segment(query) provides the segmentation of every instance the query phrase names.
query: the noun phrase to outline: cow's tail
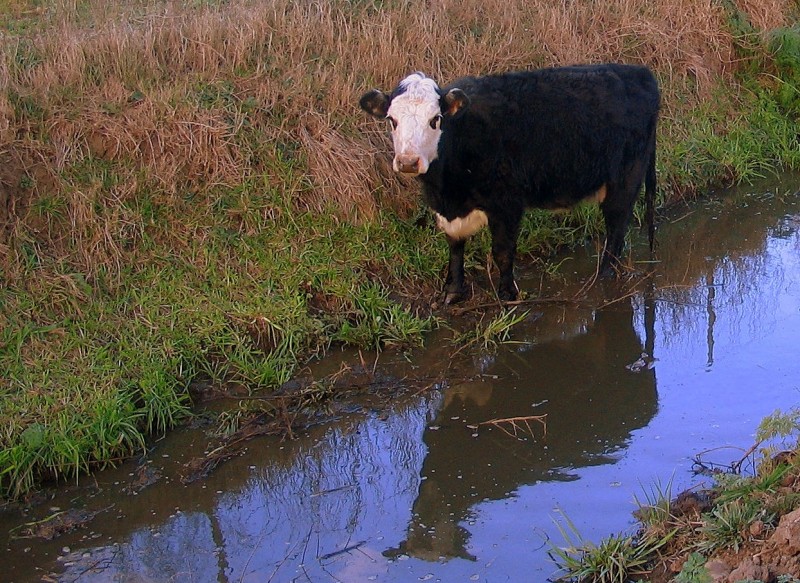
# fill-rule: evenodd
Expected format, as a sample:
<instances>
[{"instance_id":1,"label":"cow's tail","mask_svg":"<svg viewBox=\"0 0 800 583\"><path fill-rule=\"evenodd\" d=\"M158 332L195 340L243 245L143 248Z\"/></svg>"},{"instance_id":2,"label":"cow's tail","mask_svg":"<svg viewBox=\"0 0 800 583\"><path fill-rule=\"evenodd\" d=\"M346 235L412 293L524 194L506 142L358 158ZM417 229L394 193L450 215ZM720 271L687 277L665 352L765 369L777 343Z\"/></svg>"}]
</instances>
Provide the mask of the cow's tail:
<instances>
[{"instance_id":1,"label":"cow's tail","mask_svg":"<svg viewBox=\"0 0 800 583\"><path fill-rule=\"evenodd\" d=\"M653 130L651 139L650 150L651 152L645 179L645 218L648 234L650 252L654 252L655 228L655 208L656 186L656 159L655 136L655 132Z\"/></svg>"}]
</instances>

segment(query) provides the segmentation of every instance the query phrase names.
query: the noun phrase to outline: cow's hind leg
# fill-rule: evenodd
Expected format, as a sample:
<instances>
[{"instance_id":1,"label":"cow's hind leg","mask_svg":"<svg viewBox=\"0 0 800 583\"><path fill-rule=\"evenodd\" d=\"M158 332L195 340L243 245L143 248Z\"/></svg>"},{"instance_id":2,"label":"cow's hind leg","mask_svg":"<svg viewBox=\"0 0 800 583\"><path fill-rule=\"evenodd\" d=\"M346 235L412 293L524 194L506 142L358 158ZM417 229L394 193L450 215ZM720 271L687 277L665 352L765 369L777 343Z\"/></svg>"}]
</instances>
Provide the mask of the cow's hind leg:
<instances>
[{"instance_id":1,"label":"cow's hind leg","mask_svg":"<svg viewBox=\"0 0 800 583\"><path fill-rule=\"evenodd\" d=\"M498 217L494 215L489 217L489 226L492 237L492 253L493 259L499 271L500 278L497 292L499 299L503 301L511 301L517 298L517 289L513 272L519 226L521 215L521 211L519 217L508 215Z\"/></svg>"},{"instance_id":2,"label":"cow's hind leg","mask_svg":"<svg viewBox=\"0 0 800 583\"><path fill-rule=\"evenodd\" d=\"M641 187L643 176L643 167L640 171L637 164L634 172L629 172L627 180L621 185L608 185L607 198L600 204L604 219L606 234L606 239L600 267L600 276L605 277L615 276L622 266L621 260L628 228L633 216L636 199Z\"/></svg>"},{"instance_id":3,"label":"cow's hind leg","mask_svg":"<svg viewBox=\"0 0 800 583\"><path fill-rule=\"evenodd\" d=\"M621 264L621 258L624 246L627 228L633 212L628 212L624 209L612 209L604 208L603 213L605 222L606 236L605 244L600 266L600 275L603 277L610 277L615 275L619 271Z\"/></svg>"},{"instance_id":4,"label":"cow's hind leg","mask_svg":"<svg viewBox=\"0 0 800 583\"><path fill-rule=\"evenodd\" d=\"M445 301L447 305L460 301L466 296L466 287L464 281L464 261L465 239L458 239L448 236L447 239L449 246L449 257L447 274L444 287Z\"/></svg>"}]
</instances>

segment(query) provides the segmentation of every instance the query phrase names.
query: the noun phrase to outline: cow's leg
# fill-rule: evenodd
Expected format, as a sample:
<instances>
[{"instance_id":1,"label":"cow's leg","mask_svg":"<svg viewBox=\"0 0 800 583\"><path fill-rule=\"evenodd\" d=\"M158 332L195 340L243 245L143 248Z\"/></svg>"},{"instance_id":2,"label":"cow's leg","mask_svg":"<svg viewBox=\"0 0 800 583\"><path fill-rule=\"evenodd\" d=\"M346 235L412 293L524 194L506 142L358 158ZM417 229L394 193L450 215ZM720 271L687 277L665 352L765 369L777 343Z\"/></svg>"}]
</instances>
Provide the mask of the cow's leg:
<instances>
[{"instance_id":1,"label":"cow's leg","mask_svg":"<svg viewBox=\"0 0 800 583\"><path fill-rule=\"evenodd\" d=\"M489 226L492 238L492 253L493 259L499 271L500 278L497 290L499 299L503 301L511 301L517 299L517 289L513 272L519 226L521 218L521 213L517 216L512 214L499 216L493 214L489 218Z\"/></svg>"},{"instance_id":2,"label":"cow's leg","mask_svg":"<svg viewBox=\"0 0 800 583\"><path fill-rule=\"evenodd\" d=\"M636 163L632 166L621 184L609 184L606 198L600 206L604 217L606 236L606 240L600 267L600 276L605 277L614 276L620 269L626 234L634 212L635 202L642 185L644 168L643 164Z\"/></svg>"},{"instance_id":3,"label":"cow's leg","mask_svg":"<svg viewBox=\"0 0 800 583\"><path fill-rule=\"evenodd\" d=\"M464 282L464 259L465 239L458 239L448 236L447 239L449 246L449 257L447 275L444 288L445 296L445 304L455 303L463 299L466 293L466 288Z\"/></svg>"},{"instance_id":4,"label":"cow's leg","mask_svg":"<svg viewBox=\"0 0 800 583\"><path fill-rule=\"evenodd\" d=\"M609 277L615 275L621 264L621 257L624 246L626 233L632 214L632 207L629 211L623 208L604 207L603 212L605 224L606 236L605 245L600 266L600 275L603 277Z\"/></svg>"}]
</instances>

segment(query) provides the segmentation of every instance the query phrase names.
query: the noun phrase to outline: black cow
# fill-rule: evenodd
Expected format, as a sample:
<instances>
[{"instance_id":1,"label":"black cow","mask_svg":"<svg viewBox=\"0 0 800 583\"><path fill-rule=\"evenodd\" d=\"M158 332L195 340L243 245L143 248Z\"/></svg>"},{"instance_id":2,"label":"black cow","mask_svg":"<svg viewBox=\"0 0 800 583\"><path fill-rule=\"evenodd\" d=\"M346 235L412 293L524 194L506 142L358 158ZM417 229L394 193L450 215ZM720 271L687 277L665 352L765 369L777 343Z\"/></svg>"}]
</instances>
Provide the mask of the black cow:
<instances>
[{"instance_id":1,"label":"black cow","mask_svg":"<svg viewBox=\"0 0 800 583\"><path fill-rule=\"evenodd\" d=\"M487 223L491 231L493 258L500 271L499 296L502 300L516 299L517 289L513 276L513 264L521 219L526 208L567 209L582 200L594 198L600 203L606 226L606 240L600 268L602 276L612 274L618 269L626 233L643 180L646 184L646 214L651 250L654 236L655 159L656 129L660 100L656 79L646 67L631 65L607 64L555 68L477 77L465 77L443 89L419 72L406 77L390 95L376 89L364 94L359 103L366 112L391 122L395 154L393 164L395 172L421 177L427 202L436 213L438 226L447 233L450 255L445 291L447 304L462 298L465 292L463 258L465 240Z\"/></svg>"}]
</instances>

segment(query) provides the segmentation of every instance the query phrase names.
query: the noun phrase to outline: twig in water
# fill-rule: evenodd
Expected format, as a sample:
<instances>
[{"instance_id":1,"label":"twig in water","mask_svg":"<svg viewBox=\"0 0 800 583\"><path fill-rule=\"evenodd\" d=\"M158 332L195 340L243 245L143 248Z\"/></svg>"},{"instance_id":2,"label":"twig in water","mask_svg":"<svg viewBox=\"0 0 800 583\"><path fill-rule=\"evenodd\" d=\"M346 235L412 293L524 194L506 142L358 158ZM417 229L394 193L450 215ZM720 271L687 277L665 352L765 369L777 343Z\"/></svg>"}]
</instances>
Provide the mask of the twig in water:
<instances>
[{"instance_id":1,"label":"twig in water","mask_svg":"<svg viewBox=\"0 0 800 583\"><path fill-rule=\"evenodd\" d=\"M580 290L576 293L575 297L581 296L582 297L586 295L590 289L594 286L597 281L599 277L600 271L600 266L602 258L605 254L605 252L607 245L607 241L604 241L603 247L597 257L595 270L593 276L588 280L584 284Z\"/></svg>"},{"instance_id":2,"label":"twig in water","mask_svg":"<svg viewBox=\"0 0 800 583\"><path fill-rule=\"evenodd\" d=\"M636 281L630 289L631 290L613 299L607 301L602 304L598 309L602 309L621 301L635 296L638 292L637 285L638 287L641 283L654 275L654 272L650 272L639 280Z\"/></svg>"},{"instance_id":3,"label":"twig in water","mask_svg":"<svg viewBox=\"0 0 800 583\"><path fill-rule=\"evenodd\" d=\"M491 425L496 427L512 437L517 438L520 431L530 434L532 438L536 438L531 427L530 422L535 421L541 424L544 430L543 437L546 436L546 418L547 414L542 415L524 416L489 420L479 423L478 427L485 425ZM510 430L505 427L510 427Z\"/></svg>"},{"instance_id":4,"label":"twig in water","mask_svg":"<svg viewBox=\"0 0 800 583\"><path fill-rule=\"evenodd\" d=\"M758 441L751 446L744 454L739 461L733 463L731 467L735 473L741 473L741 467L745 460L753 454L756 450L764 441Z\"/></svg>"},{"instance_id":5,"label":"twig in water","mask_svg":"<svg viewBox=\"0 0 800 583\"><path fill-rule=\"evenodd\" d=\"M694 469L695 473L706 473L711 474L723 471L727 473L738 473L743 462L754 450L760 444L755 444L751 449L746 451L742 448L734 446L722 446L705 450L695 455L693 459L693 466L700 469ZM724 449L733 449L746 452L739 461L730 464L726 464L707 461L702 460L703 456L712 452Z\"/></svg>"},{"instance_id":6,"label":"twig in water","mask_svg":"<svg viewBox=\"0 0 800 583\"><path fill-rule=\"evenodd\" d=\"M368 541L364 540L348 546L342 549L325 554L319 557L320 560L327 560L335 557L342 554L347 553L351 551L359 549L359 547L363 546Z\"/></svg>"},{"instance_id":7,"label":"twig in water","mask_svg":"<svg viewBox=\"0 0 800 583\"><path fill-rule=\"evenodd\" d=\"M503 302L503 307L512 307L525 305L548 304L579 304L582 298L575 297L571 298L562 298L554 297L552 298L537 298L521 300L516 300ZM455 316L460 316L469 312L488 308L497 307L497 303L484 303L465 307L451 308L451 313Z\"/></svg>"}]
</instances>

